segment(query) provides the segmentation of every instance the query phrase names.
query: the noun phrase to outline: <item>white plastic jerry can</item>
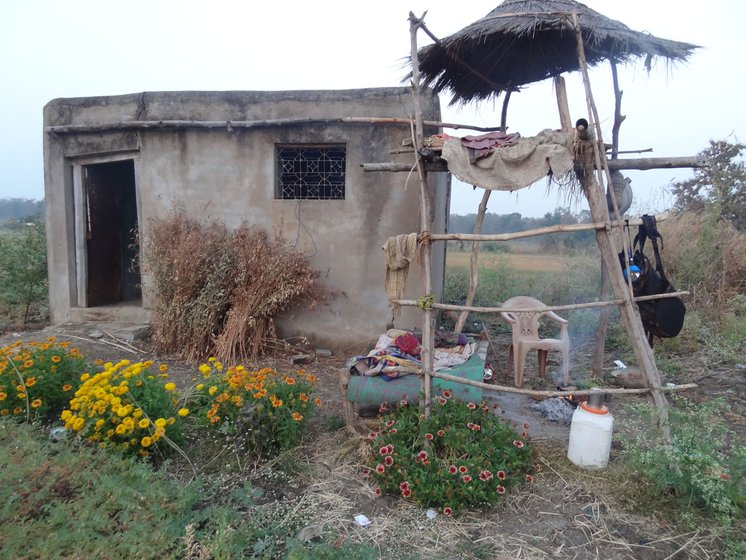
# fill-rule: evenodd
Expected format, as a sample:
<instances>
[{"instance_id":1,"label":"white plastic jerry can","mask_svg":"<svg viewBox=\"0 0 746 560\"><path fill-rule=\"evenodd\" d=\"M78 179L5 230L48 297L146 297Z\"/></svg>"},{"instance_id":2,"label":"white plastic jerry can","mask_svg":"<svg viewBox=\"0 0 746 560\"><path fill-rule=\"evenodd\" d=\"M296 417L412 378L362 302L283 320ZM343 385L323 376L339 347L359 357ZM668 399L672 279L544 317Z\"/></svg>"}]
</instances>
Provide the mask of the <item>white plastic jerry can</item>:
<instances>
[{"instance_id":1,"label":"white plastic jerry can","mask_svg":"<svg viewBox=\"0 0 746 560\"><path fill-rule=\"evenodd\" d=\"M587 403L581 403L576 409L572 417L567 457L574 464L585 469L604 469L608 464L612 439L613 423L613 417L604 405L592 406Z\"/></svg>"}]
</instances>

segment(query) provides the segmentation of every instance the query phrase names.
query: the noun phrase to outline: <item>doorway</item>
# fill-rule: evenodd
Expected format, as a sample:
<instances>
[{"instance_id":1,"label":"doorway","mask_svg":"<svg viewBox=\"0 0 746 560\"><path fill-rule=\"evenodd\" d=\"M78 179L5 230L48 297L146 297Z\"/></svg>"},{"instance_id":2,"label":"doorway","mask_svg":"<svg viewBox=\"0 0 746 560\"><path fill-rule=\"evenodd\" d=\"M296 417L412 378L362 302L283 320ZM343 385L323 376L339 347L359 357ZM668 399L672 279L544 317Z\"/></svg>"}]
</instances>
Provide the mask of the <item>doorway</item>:
<instances>
[{"instance_id":1,"label":"doorway","mask_svg":"<svg viewBox=\"0 0 746 560\"><path fill-rule=\"evenodd\" d=\"M84 165L81 170L84 204L86 278L85 283L85 304L88 308L126 302L141 306L141 280L138 253L138 226L134 159L119 161Z\"/></svg>"}]
</instances>

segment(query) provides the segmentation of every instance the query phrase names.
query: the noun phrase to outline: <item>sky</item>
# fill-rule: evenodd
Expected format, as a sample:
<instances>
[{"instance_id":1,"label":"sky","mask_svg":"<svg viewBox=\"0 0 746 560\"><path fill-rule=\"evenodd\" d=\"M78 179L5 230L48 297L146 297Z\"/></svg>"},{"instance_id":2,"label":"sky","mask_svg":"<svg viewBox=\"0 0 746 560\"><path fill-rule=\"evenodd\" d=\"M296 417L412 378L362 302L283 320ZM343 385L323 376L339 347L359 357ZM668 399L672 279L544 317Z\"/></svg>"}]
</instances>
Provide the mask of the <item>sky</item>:
<instances>
[{"instance_id":1,"label":"sky","mask_svg":"<svg viewBox=\"0 0 746 560\"><path fill-rule=\"evenodd\" d=\"M424 14L427 27L438 37L448 36L490 12L500 0L379 0L373 3L330 0L303 1L193 0L131 0L123 3L92 0L0 0L0 112L4 133L0 138L0 197L43 198L42 108L54 98L113 95L150 91L207 90L269 90L342 89L399 86L406 72L402 65L411 48L407 13ZM687 63L668 66L660 60L649 74L640 62L620 68L620 86L624 93L621 112L628 116L620 131L620 150L654 148L653 156L692 156L707 147L709 140L746 140L746 110L742 107L746 81L742 53L746 52L746 36L740 28L746 19L746 3L741 0L713 0L707 3L684 0L586 0L588 6L637 30L702 46ZM560 127L551 80L532 85L511 97L508 119L509 130L529 137L545 128ZM511 193L493 192L488 208L489 212L540 216L562 205L578 211L586 205L542 184ZM691 169L629 172L635 194L632 213L663 210L671 204L670 183L692 177ZM482 102L459 107L449 106L450 96L441 93L442 121L498 127L502 100ZM591 69L591 80L605 142L610 142L614 97L608 64ZM453 185L451 213L475 213L482 192L457 181ZM566 75L572 120L588 113L579 72ZM419 46L432 42L423 34L418 35Z\"/></svg>"}]
</instances>

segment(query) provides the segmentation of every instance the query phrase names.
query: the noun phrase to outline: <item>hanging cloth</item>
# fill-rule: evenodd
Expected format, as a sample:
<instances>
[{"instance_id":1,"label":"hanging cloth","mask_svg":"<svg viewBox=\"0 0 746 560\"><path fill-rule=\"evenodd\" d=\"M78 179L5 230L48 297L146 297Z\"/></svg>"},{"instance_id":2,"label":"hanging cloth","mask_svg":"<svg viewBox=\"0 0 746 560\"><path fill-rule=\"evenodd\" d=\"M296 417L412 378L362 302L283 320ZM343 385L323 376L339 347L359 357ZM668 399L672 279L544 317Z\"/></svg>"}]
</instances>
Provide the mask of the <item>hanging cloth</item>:
<instances>
[{"instance_id":1,"label":"hanging cloth","mask_svg":"<svg viewBox=\"0 0 746 560\"><path fill-rule=\"evenodd\" d=\"M411 260L417 255L418 247L417 241L418 233L411 233L388 238L383 247L386 264L386 271L385 288L394 313L398 315L400 306L392 302L395 300L403 299L405 290L406 280Z\"/></svg>"}]
</instances>

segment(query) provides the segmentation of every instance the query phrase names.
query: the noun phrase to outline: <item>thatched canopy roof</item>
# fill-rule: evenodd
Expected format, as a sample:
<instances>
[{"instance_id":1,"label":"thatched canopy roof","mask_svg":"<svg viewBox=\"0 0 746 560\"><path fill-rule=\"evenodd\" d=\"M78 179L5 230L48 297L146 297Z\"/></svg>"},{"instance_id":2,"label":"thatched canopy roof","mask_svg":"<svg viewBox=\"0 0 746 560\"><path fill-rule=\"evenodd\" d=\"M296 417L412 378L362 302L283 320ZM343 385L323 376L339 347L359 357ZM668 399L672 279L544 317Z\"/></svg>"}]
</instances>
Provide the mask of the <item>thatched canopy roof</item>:
<instances>
[{"instance_id":1,"label":"thatched canopy roof","mask_svg":"<svg viewBox=\"0 0 746 560\"><path fill-rule=\"evenodd\" d=\"M576 11L584 42L585 53L589 66L608 59L623 63L643 56L648 67L652 58L658 56L670 61L685 61L698 46L659 38L647 33L634 31L618 21L608 18L573 0L505 0L502 4L478 21L436 43L422 48L418 53L423 82L438 91L449 89L454 93L453 102L465 102L476 99L482 99L579 68L575 34L572 24L572 14Z\"/></svg>"}]
</instances>

